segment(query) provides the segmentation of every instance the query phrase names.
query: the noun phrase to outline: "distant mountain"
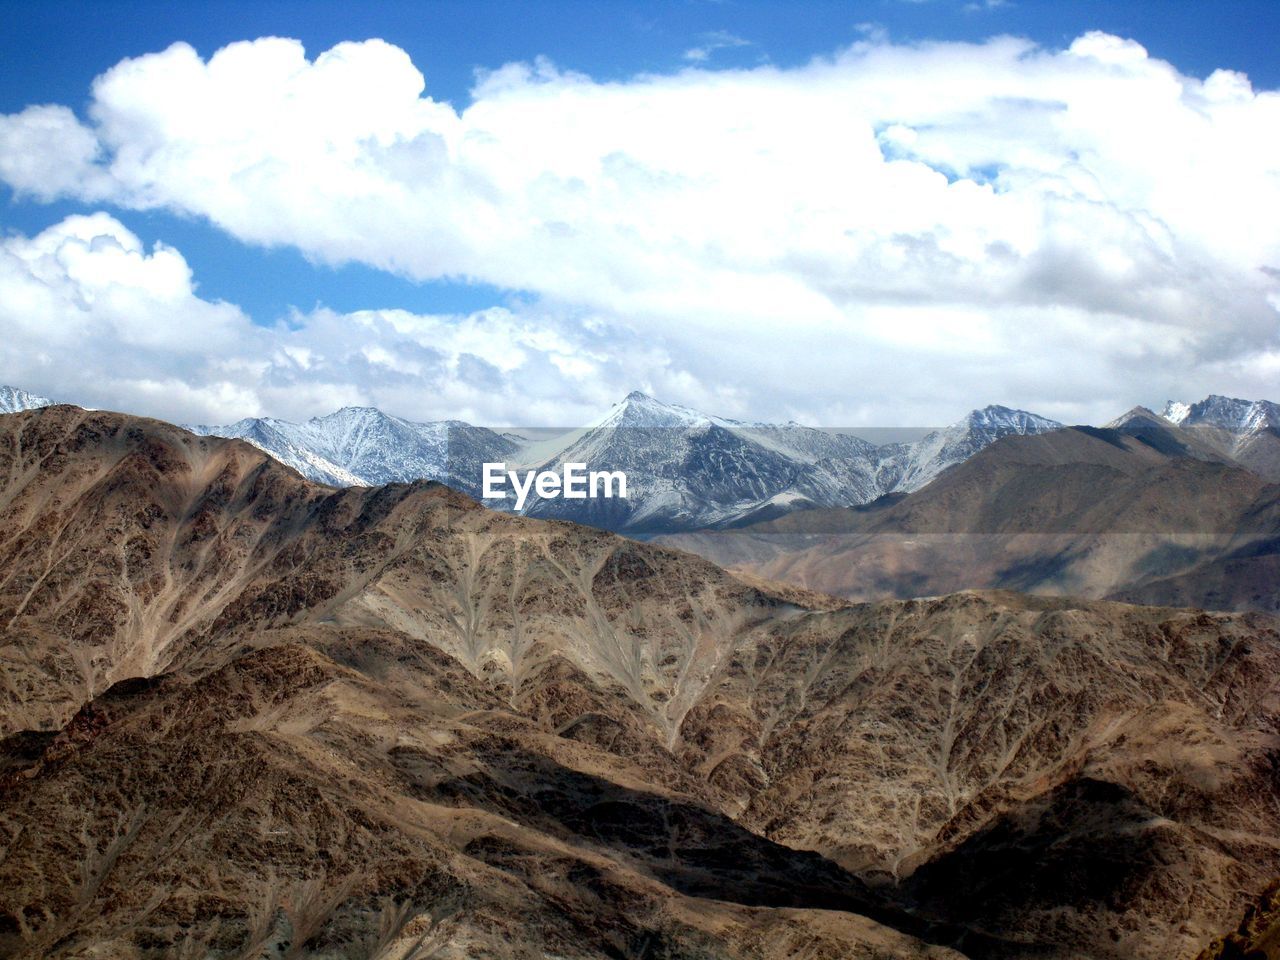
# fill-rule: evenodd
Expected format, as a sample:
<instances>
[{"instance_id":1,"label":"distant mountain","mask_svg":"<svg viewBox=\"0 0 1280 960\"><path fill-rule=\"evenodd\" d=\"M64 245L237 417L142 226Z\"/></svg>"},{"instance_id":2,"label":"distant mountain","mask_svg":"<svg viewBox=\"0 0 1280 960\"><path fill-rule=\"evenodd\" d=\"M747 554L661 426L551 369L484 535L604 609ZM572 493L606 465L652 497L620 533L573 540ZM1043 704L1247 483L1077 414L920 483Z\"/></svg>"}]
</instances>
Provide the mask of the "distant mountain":
<instances>
[{"instance_id":1,"label":"distant mountain","mask_svg":"<svg viewBox=\"0 0 1280 960\"><path fill-rule=\"evenodd\" d=\"M1164 418L1199 438L1203 442L1270 480L1280 481L1280 405L1266 400L1249 401L1213 395L1193 405L1170 400L1163 413Z\"/></svg>"},{"instance_id":2,"label":"distant mountain","mask_svg":"<svg viewBox=\"0 0 1280 960\"><path fill-rule=\"evenodd\" d=\"M772 515L805 506L863 502L879 494L874 476L877 447L856 437L797 425L750 424L707 415L634 392L592 425L555 441L545 458L533 447L526 458L541 469L558 469L565 463L582 462L594 469L625 471L628 478L628 499L573 501L561 499L532 501L526 512L532 516L572 519L615 530L658 531L724 525Z\"/></svg>"},{"instance_id":3,"label":"distant mountain","mask_svg":"<svg viewBox=\"0 0 1280 960\"><path fill-rule=\"evenodd\" d=\"M1268 428L1273 429L1280 427L1280 405L1266 400L1251 401L1215 395L1211 395L1198 403L1190 404L1173 401L1167 403L1164 413L1165 418L1183 427L1210 425L1216 426L1238 436L1245 436Z\"/></svg>"},{"instance_id":4,"label":"distant mountain","mask_svg":"<svg viewBox=\"0 0 1280 960\"><path fill-rule=\"evenodd\" d=\"M192 425L188 427L194 434L244 439L311 480L333 486L358 486L367 485L355 474L306 447L301 436L304 426L270 418L247 418L232 424L220 426Z\"/></svg>"},{"instance_id":5,"label":"distant mountain","mask_svg":"<svg viewBox=\"0 0 1280 960\"><path fill-rule=\"evenodd\" d=\"M196 434L244 439L312 480L334 486L369 486L422 479L441 480L476 497L483 462L509 460L520 448L515 440L460 421L414 422L368 407L346 407L326 416L313 418L301 424L272 418L250 418L225 426L195 425L188 428Z\"/></svg>"},{"instance_id":6,"label":"distant mountain","mask_svg":"<svg viewBox=\"0 0 1280 960\"><path fill-rule=\"evenodd\" d=\"M440 480L478 497L483 462L506 462L511 469L559 470L565 463L584 463L594 470L624 471L628 478L628 498L574 500L529 498L525 515L570 520L612 530L646 534L741 525L803 509L864 504L889 493L914 490L1003 436L1042 433L1062 426L1044 417L995 405L974 411L958 423L913 442L878 446L851 434L796 424L747 423L714 416L633 392L589 426L547 439L527 439L456 421L416 423L369 408L348 408L300 424L260 417L222 426L190 426L194 433L245 439L315 481L337 486L370 485L423 478ZM488 501L496 509L512 509L514 499Z\"/></svg>"},{"instance_id":7,"label":"distant mountain","mask_svg":"<svg viewBox=\"0 0 1280 960\"><path fill-rule=\"evenodd\" d=\"M9 386L0 386L0 414L6 414L20 412L54 405L56 401L29 393L23 390Z\"/></svg>"},{"instance_id":8,"label":"distant mountain","mask_svg":"<svg viewBox=\"0 0 1280 960\"><path fill-rule=\"evenodd\" d=\"M1074 426L1044 434L1013 437L991 445L916 492L852 509L814 510L743 528L743 532L803 534L844 533L958 534L1229 533L1238 532L1248 504L1275 486L1146 411L1150 418L1131 412L1106 427ZM1174 480L1192 485L1183 490Z\"/></svg>"},{"instance_id":9,"label":"distant mountain","mask_svg":"<svg viewBox=\"0 0 1280 960\"><path fill-rule=\"evenodd\" d=\"M1200 441L1199 437L1139 407L1105 427L1073 427L1034 436L1009 437L991 445L916 492L856 508L806 511L730 532L703 532L664 538L665 542L751 576L857 599L935 595L963 589L1004 589L1222 609L1280 610L1280 487Z\"/></svg>"},{"instance_id":10,"label":"distant mountain","mask_svg":"<svg viewBox=\"0 0 1280 960\"><path fill-rule=\"evenodd\" d=\"M890 493L914 490L1003 436L1055 430L1061 424L1027 413L994 406L975 411L959 422L916 441L878 446L850 434L795 424L746 423L707 415L633 392L598 422L572 436L569 442L539 465L552 469L566 462L587 462L597 468L626 471L631 482L627 501L537 501L527 511L530 515L578 520L610 529L649 533L744 525L804 509L864 504Z\"/></svg>"},{"instance_id":11,"label":"distant mountain","mask_svg":"<svg viewBox=\"0 0 1280 960\"><path fill-rule=\"evenodd\" d=\"M963 419L940 431L936 431L913 443L897 444L881 448L878 452L877 478L882 493L909 492L920 489L950 467L963 462L998 439L1007 436L1034 435L1060 429L1063 424L1024 411L993 405L972 412Z\"/></svg>"}]
</instances>

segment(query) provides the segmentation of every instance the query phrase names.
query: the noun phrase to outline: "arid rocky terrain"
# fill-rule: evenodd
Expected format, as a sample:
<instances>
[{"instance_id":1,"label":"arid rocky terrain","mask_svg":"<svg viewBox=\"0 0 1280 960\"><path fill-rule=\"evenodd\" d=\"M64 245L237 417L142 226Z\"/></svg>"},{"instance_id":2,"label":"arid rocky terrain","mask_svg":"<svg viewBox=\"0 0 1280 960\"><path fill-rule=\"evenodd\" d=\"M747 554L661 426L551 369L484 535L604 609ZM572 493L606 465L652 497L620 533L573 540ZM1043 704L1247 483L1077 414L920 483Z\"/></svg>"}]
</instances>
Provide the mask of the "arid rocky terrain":
<instances>
[{"instance_id":1,"label":"arid rocky terrain","mask_svg":"<svg viewBox=\"0 0 1280 960\"><path fill-rule=\"evenodd\" d=\"M0 957L726 958L1191 958L1236 928L1280 870L1280 623L1265 612L1220 613L991 591L855 604L734 577L696 556L572 525L498 515L435 483L335 489L312 484L244 442L196 436L159 422L56 405L0 419ZM1224 509L1266 492L1221 483ZM1208 458L1192 469L1233 469Z\"/></svg>"}]
</instances>

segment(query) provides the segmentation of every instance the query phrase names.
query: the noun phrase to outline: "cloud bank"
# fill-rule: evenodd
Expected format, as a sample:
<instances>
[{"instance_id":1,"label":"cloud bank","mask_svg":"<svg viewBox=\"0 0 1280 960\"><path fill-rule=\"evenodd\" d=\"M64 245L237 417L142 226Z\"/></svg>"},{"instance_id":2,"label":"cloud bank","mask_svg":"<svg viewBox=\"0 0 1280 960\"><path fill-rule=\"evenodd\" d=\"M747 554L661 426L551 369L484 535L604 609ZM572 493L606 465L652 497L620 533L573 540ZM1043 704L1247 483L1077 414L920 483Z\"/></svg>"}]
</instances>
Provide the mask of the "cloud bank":
<instances>
[{"instance_id":1,"label":"cloud bank","mask_svg":"<svg viewBox=\"0 0 1280 960\"><path fill-rule=\"evenodd\" d=\"M27 334L22 357L8 350L0 376L20 380L25 363L71 378L83 367L63 352L82 337L81 356L111 358L119 388L188 391L192 408L298 414L297 405L382 397L408 415L481 413L511 420L532 409L559 423L635 385L727 413L848 423L935 423L985 401L1013 402L1061 419L1104 419L1131 402L1209 391L1265 395L1280 368L1280 93L1253 90L1244 76L1222 69L1203 79L1185 76L1132 41L1094 32L1055 52L1018 39L899 46L877 37L796 69L698 70L604 84L543 62L508 65L481 77L465 110L426 96L424 78L402 50L380 41L341 44L311 60L297 41L275 38L232 44L204 60L187 44L119 63L96 80L84 119L62 105L39 105L0 119L0 177L20 195L198 216L246 244L294 246L322 265L359 262L415 280L468 279L522 292L519 305L458 319L386 313L300 315L273 327L254 326L235 306L200 301L180 253L162 245L149 253L109 216L65 220L39 236L5 241L0 311ZM324 356L320 373L296 358ZM183 350L198 329L199 353Z\"/></svg>"},{"instance_id":2,"label":"cloud bank","mask_svg":"<svg viewBox=\"0 0 1280 960\"><path fill-rule=\"evenodd\" d=\"M137 237L110 215L70 216L33 238L14 236L0 242L0 298L5 319L2 378L48 390L54 397L101 407L154 414L183 422L220 422L261 414L300 418L346 405L373 404L423 419L448 415L485 423L512 423L511 411L520 411L517 424L559 424L565 411L585 417L614 399L609 385L663 366L667 360L638 344L627 354L630 366L610 360L608 348L618 338L603 324L570 325L498 307L463 316L424 316L401 310L372 310L343 314L323 309L294 315L272 326L256 325L236 306L197 297L188 265L178 251L160 244L149 252Z\"/></svg>"}]
</instances>

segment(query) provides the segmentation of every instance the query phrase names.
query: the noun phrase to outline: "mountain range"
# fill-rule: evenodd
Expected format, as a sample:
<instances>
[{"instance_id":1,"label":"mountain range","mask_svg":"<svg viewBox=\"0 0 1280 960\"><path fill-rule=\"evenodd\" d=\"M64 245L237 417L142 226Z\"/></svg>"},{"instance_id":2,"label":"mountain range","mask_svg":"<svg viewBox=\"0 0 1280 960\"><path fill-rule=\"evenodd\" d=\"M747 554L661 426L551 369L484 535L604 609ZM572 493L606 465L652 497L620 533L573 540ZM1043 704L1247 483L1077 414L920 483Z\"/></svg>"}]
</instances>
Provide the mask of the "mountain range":
<instances>
[{"instance_id":1,"label":"mountain range","mask_svg":"<svg viewBox=\"0 0 1280 960\"><path fill-rule=\"evenodd\" d=\"M17 958L125 957L528 958L932 958L1189 958L1238 925L1280 872L1280 622L1273 617L989 592L860 603L738 579L696 556L577 525L504 515L434 482L341 487L314 484L249 444L120 414L52 406L0 417L0 955ZM937 522L914 497L973 495L969 482L1015 483L1011 456L1043 481L1087 469L1132 500L1145 469L1218 478L1225 517L1250 495L1243 471L1222 459L1161 452L1180 438L1133 419L1121 425L1001 439L909 497L872 511L900 530ZM1018 529L1041 521L973 508L953 529ZM1075 525L1092 523L1089 497L1067 485Z\"/></svg>"},{"instance_id":2,"label":"mountain range","mask_svg":"<svg viewBox=\"0 0 1280 960\"><path fill-rule=\"evenodd\" d=\"M299 424L270 417L249 418L226 425L192 425L192 433L245 439L311 480L333 486L366 486L423 479L437 480L480 499L482 463L503 462L513 469L556 470L568 462L586 462L594 469L626 471L630 482L626 501L543 499L532 494L523 511L528 516L567 519L630 534L648 535L746 526L801 510L864 505L883 497L913 492L1003 437L1035 435L1061 429L1063 424L1031 413L994 405L975 410L954 424L913 441L875 444L853 433L796 424L749 423L708 415L633 392L594 422L581 429L560 432L495 430L456 421L415 422L368 407L349 407ZM1271 480L1280 480L1280 408L1273 404L1212 396L1197 404L1169 403L1162 421L1177 424L1188 438ZM49 400L7 387L0 389L0 410L10 412L50 404ZM514 501L490 500L487 506L510 510Z\"/></svg>"},{"instance_id":3,"label":"mountain range","mask_svg":"<svg viewBox=\"0 0 1280 960\"><path fill-rule=\"evenodd\" d=\"M523 511L528 516L566 519L629 534L650 535L747 526L801 510L867 505L883 497L912 493L1003 437L1037 435L1062 429L1063 424L1031 413L994 405L975 410L954 424L913 441L875 444L852 433L796 424L749 423L708 415L634 391L594 422L581 429L560 432L495 430L456 421L415 422L368 407L349 407L299 424L270 417L249 418L226 425L192 425L191 432L246 440L313 481L334 486L367 486L424 479L437 480L480 499L482 463L503 462L513 469L558 470L564 463L586 462L594 469L626 471L630 483L626 500L579 500L530 498ZM1265 401L1252 402L1212 396L1197 404L1169 403L1160 422L1178 425L1185 436L1268 479L1280 481L1280 407ZM50 404L49 400L6 386L0 389L0 410L11 412ZM494 499L486 505L509 511L514 501Z\"/></svg>"},{"instance_id":4,"label":"mountain range","mask_svg":"<svg viewBox=\"0 0 1280 960\"><path fill-rule=\"evenodd\" d=\"M525 515L567 519L629 533L656 533L749 523L799 509L866 503L888 493L918 489L949 467L1003 436L1058 429L1060 423L996 405L976 410L953 425L913 441L877 445L852 434L796 424L747 423L708 415L634 391L594 422L581 429L553 433L497 431L459 421L414 422L370 407L349 407L299 424L270 417L247 418L228 425L188 425L195 434L244 439L315 482L336 486L366 486L423 479L438 480L480 499L482 463L505 462L513 469L558 469L566 462L586 462L594 469L626 471L630 480L626 502L573 501L530 496ZM0 408L9 413L53 403L14 388L2 388ZM488 506L510 510L509 503L493 499Z\"/></svg>"},{"instance_id":5,"label":"mountain range","mask_svg":"<svg viewBox=\"0 0 1280 960\"><path fill-rule=\"evenodd\" d=\"M854 435L795 424L746 423L708 415L633 391L593 424L549 437L488 430L457 421L413 423L370 408L349 408L299 424L258 417L224 426L196 425L193 433L244 438L315 481L339 485L367 485L424 478L440 480L479 499L481 463L506 462L511 468L558 470L567 462L587 463L594 469L625 471L629 479L628 498L609 501L530 498L525 515L573 520L612 530L648 534L747 523L799 509L869 502L888 492L918 488L950 466L1004 435L1055 429L1061 425L1028 413L995 406L976 411L957 423L914 442L876 445ZM495 499L489 505L502 510L508 505Z\"/></svg>"},{"instance_id":6,"label":"mountain range","mask_svg":"<svg viewBox=\"0 0 1280 960\"><path fill-rule=\"evenodd\" d=\"M1059 423L996 405L975 411L957 423L912 442L877 445L855 435L796 424L746 423L707 415L682 407L664 404L638 392L629 395L598 422L555 441L556 449L530 448L539 467L554 469L569 461L625 471L630 481L627 501L536 501L527 508L528 515L573 520L627 533L649 533L741 525L805 508L865 503L891 492L918 488L955 463L1004 436L1057 429Z\"/></svg>"},{"instance_id":7,"label":"mountain range","mask_svg":"<svg viewBox=\"0 0 1280 960\"><path fill-rule=\"evenodd\" d=\"M367 407L350 407L300 424L269 417L245 419L229 425L190 425L192 433L244 439L313 481L335 486L367 486L419 479L440 480L478 499L483 462L505 462L513 468L557 469L566 462L587 462L594 469L627 471L630 483L627 500L610 502L531 498L524 511L529 516L569 519L627 533L655 533L738 525L801 509L866 503L889 493L916 490L950 467L1003 436L1042 432L1062 426L1052 420L994 405L975 411L956 423L915 441L877 445L852 434L795 424L746 423L708 415L633 392L591 425L549 437L492 430L458 421L414 422ZM9 413L52 403L10 387L0 391L0 408ZM504 510L510 502L494 501L488 505Z\"/></svg>"},{"instance_id":8,"label":"mountain range","mask_svg":"<svg viewBox=\"0 0 1280 960\"><path fill-rule=\"evenodd\" d=\"M1139 407L1103 428L1073 427L1047 433L1008 438L987 447L916 492L858 508L810 510L728 532L707 531L661 538L666 544L690 550L738 572L853 598L931 595L965 589L1003 589L1218 609L1280 610L1280 486L1229 455L1239 447L1224 443L1219 434L1179 425ZM1261 448L1268 434L1258 434L1252 449Z\"/></svg>"}]
</instances>

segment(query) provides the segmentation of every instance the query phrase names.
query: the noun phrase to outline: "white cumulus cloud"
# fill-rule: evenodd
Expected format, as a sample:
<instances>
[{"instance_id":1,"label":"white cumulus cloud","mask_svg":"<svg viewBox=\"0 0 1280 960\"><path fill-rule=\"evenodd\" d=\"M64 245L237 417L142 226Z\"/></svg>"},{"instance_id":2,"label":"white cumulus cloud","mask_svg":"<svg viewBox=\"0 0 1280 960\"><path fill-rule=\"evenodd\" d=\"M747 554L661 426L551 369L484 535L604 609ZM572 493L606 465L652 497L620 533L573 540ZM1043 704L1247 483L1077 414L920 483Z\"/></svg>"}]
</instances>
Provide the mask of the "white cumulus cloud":
<instances>
[{"instance_id":1,"label":"white cumulus cloud","mask_svg":"<svg viewBox=\"0 0 1280 960\"><path fill-rule=\"evenodd\" d=\"M605 83L540 62L507 65L483 76L464 110L433 100L408 55L385 42L343 43L309 60L300 43L275 37L230 45L204 60L187 44L122 62L98 78L83 121L63 107L38 106L0 119L0 176L21 194L200 216L245 243L294 246L320 263L360 262L420 281L461 277L521 291L536 305L516 321L555 331L564 344L537 348L547 367L538 375L471 351L484 366L451 367L453 382L490 378L568 415L576 398L665 383L684 401L720 401L723 412L769 416L794 413L828 421L937 422L981 401L1014 402L1066 419L1108 418L1119 404L1208 391L1267 393L1256 358L1278 352L1280 265L1280 93L1254 90L1244 76L1222 69L1203 79L1184 75L1131 40L1091 32L1059 52L1006 36L980 44L896 45L877 35L799 68L695 69ZM363 361L406 378L431 376L431 363L380 341ZM147 278L162 294L169 250L144 255ZM517 332L476 322L478 338L515 337L506 350L531 350ZM307 328L367 330L355 316L309 320ZM370 381L348 363L348 389L368 393ZM198 309L219 317L235 308L206 304Z\"/></svg>"},{"instance_id":2,"label":"white cumulus cloud","mask_svg":"<svg viewBox=\"0 0 1280 960\"><path fill-rule=\"evenodd\" d=\"M655 374L658 389L670 361L637 341L622 364L611 357L609 346L631 335L598 323L569 325L533 311L521 315L501 306L464 316L414 314L403 310L372 310L341 314L322 308L270 326L255 325L237 306L198 297L187 262L177 250L158 244L150 251L114 217L101 213L68 217L33 237L11 236L0 242L0 324L4 330L0 382L27 385L62 400L190 422L224 422L259 414L304 418L347 405L374 405L417 419L467 418L477 422L516 425L573 424L614 400L612 384Z\"/></svg>"}]
</instances>

